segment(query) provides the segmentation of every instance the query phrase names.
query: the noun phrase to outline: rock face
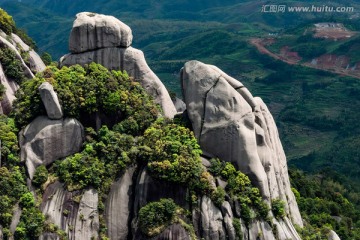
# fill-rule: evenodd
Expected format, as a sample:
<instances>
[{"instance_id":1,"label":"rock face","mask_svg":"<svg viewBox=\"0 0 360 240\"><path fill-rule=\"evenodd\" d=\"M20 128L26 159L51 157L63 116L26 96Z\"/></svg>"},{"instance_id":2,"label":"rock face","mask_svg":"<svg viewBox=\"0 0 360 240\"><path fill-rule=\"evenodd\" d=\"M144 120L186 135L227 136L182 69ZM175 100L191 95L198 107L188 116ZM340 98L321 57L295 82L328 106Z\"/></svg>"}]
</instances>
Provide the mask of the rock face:
<instances>
[{"instance_id":1,"label":"rock face","mask_svg":"<svg viewBox=\"0 0 360 240\"><path fill-rule=\"evenodd\" d=\"M328 237L328 240L340 240L339 236L332 230L331 230Z\"/></svg>"},{"instance_id":2,"label":"rock face","mask_svg":"<svg viewBox=\"0 0 360 240\"><path fill-rule=\"evenodd\" d=\"M291 191L287 168L286 158L280 141L275 123L269 111L260 98L254 98L250 93L241 83L227 75L215 66L207 65L197 61L191 61L186 63L181 72L181 81L185 103L196 136L204 153L210 157L218 157L225 161L232 162L241 171L248 175L254 184L259 187L264 199L271 203L271 200L280 199L286 203L286 210L292 221L283 221L287 228L293 229L292 222L302 227L302 221L294 195ZM291 239L299 239L295 231L296 238Z\"/></svg>"},{"instance_id":3,"label":"rock face","mask_svg":"<svg viewBox=\"0 0 360 240\"><path fill-rule=\"evenodd\" d=\"M57 120L62 118L63 116L62 110L56 93L55 92L52 85L48 82L44 82L39 86L39 90L41 98L46 110L48 118L50 119Z\"/></svg>"},{"instance_id":4,"label":"rock face","mask_svg":"<svg viewBox=\"0 0 360 240\"><path fill-rule=\"evenodd\" d=\"M105 216L108 230L107 234L110 239L127 239L129 231L129 227L130 217L132 209L132 203L134 203L130 200L134 197L133 192L133 179L135 168L133 167L128 169L120 179L114 183L109 193L106 205L106 211Z\"/></svg>"},{"instance_id":5,"label":"rock face","mask_svg":"<svg viewBox=\"0 0 360 240\"><path fill-rule=\"evenodd\" d=\"M6 89L5 93L3 94L0 106L0 113L7 114L9 114L12 108L12 104L15 99L16 99L15 94L15 93L19 87L17 83L14 81L10 80L9 81L4 73L4 71L2 66L0 63L0 77L1 83Z\"/></svg>"},{"instance_id":6,"label":"rock face","mask_svg":"<svg viewBox=\"0 0 360 240\"><path fill-rule=\"evenodd\" d=\"M76 19L74 22L72 30L70 35L69 48L70 52L75 53L79 53L97 49L101 48L114 47L128 47L131 45L133 36L130 27L120 21L113 16L109 16L87 12L83 12L76 15Z\"/></svg>"},{"instance_id":7,"label":"rock face","mask_svg":"<svg viewBox=\"0 0 360 240\"><path fill-rule=\"evenodd\" d=\"M81 193L75 192L70 192L66 191L61 183L56 182L48 186L43 196L43 201L41 205L41 209L44 215L48 217L48 220L55 224L65 231L69 240L88 239L98 239L99 223L99 217L97 209L98 205L98 194L96 190L90 188ZM40 239L59 239L57 236L49 233L44 233ZM81 199L78 203L76 199Z\"/></svg>"},{"instance_id":8,"label":"rock face","mask_svg":"<svg viewBox=\"0 0 360 240\"><path fill-rule=\"evenodd\" d=\"M79 13L74 23L70 38L70 54L63 56L60 60L61 66L67 66L77 64L83 65L95 62L100 64L110 69L119 70L124 70L132 77L141 84L144 88L155 100L162 108L166 117L172 118L176 113L175 107L164 85L149 67L145 59L143 52L137 49L130 47L132 39L131 29L121 22L113 17L90 13Z\"/></svg>"},{"instance_id":9,"label":"rock face","mask_svg":"<svg viewBox=\"0 0 360 240\"><path fill-rule=\"evenodd\" d=\"M61 158L63 158L73 154L79 151L84 140L84 132L82 124L75 119L51 120L44 116L38 117L25 128L20 134L21 160L25 162L30 179L32 179L36 168L40 165L48 165Z\"/></svg>"},{"instance_id":10,"label":"rock face","mask_svg":"<svg viewBox=\"0 0 360 240\"><path fill-rule=\"evenodd\" d=\"M7 35L0 30L0 48L7 48L14 52L16 56L16 58L20 61L22 69L26 77L30 79L34 78L34 73L40 72L45 69L45 65L42 61L38 54L21 40L16 34ZM1 101L0 106L0 113L9 114L12 108L12 103L15 99L15 92L19 87L15 80L16 79L9 79L9 77L5 75L4 71L4 67L0 61L0 77L1 83L5 86L6 90ZM25 54L27 55L25 59L21 56Z\"/></svg>"}]
</instances>

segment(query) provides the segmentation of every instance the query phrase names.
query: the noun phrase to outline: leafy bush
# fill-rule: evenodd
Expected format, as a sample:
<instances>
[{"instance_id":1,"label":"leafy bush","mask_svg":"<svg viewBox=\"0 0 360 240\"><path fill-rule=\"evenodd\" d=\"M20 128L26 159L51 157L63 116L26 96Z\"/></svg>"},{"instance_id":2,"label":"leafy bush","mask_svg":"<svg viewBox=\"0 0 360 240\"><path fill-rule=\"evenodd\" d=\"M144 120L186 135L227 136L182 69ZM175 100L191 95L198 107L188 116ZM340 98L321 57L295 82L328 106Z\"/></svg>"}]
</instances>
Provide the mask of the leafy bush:
<instances>
[{"instance_id":1,"label":"leafy bush","mask_svg":"<svg viewBox=\"0 0 360 240\"><path fill-rule=\"evenodd\" d=\"M139 214L139 220L140 230L146 235L151 237L156 235L160 233L173 222L176 215L176 211L178 207L173 201L172 199L160 199L160 202L153 202L149 203L140 209Z\"/></svg>"},{"instance_id":2,"label":"leafy bush","mask_svg":"<svg viewBox=\"0 0 360 240\"><path fill-rule=\"evenodd\" d=\"M148 146L151 150L151 151L148 161L148 169L159 178L164 180L182 183L188 182L195 178L199 177L202 171L200 156L201 151L196 139L190 130L172 123L167 123L165 119L159 119L144 132L144 145Z\"/></svg>"},{"instance_id":3,"label":"leafy bush","mask_svg":"<svg viewBox=\"0 0 360 240\"><path fill-rule=\"evenodd\" d=\"M11 34L15 29L15 23L12 17L6 12L2 9L0 7L0 29L4 31L7 34Z\"/></svg>"},{"instance_id":4,"label":"leafy bush","mask_svg":"<svg viewBox=\"0 0 360 240\"><path fill-rule=\"evenodd\" d=\"M5 116L6 115L0 115L0 129L1 151L1 155L2 165L11 166L19 162L18 155L19 150L17 136L17 129L15 126L14 120Z\"/></svg>"},{"instance_id":5,"label":"leafy bush","mask_svg":"<svg viewBox=\"0 0 360 240\"><path fill-rule=\"evenodd\" d=\"M0 61L4 69L4 72L7 77L13 80L19 84L20 84L25 80L25 76L23 70L20 60L16 58L16 54L11 49L4 47L6 48L0 48Z\"/></svg>"},{"instance_id":6,"label":"leafy bush","mask_svg":"<svg viewBox=\"0 0 360 240\"><path fill-rule=\"evenodd\" d=\"M269 220L268 215L270 210L268 204L262 200L260 192L258 188L252 187L250 179L246 175L241 172L236 170L233 164L228 162L224 162L220 160L215 158L210 160L211 164L209 171L215 175L221 178L227 182L226 191L230 196L234 200L238 201L241 207L241 217L245 222L245 224L249 225L252 219L257 217L261 218L265 220Z\"/></svg>"},{"instance_id":7,"label":"leafy bush","mask_svg":"<svg viewBox=\"0 0 360 240\"><path fill-rule=\"evenodd\" d=\"M105 165L98 158L86 153L85 151L81 153L77 153L72 156L67 158L59 163L58 162L57 173L61 180L67 184L67 187L70 191L82 189L88 186L92 186L96 188L100 188L101 186L102 177L106 171Z\"/></svg>"},{"instance_id":8,"label":"leafy bush","mask_svg":"<svg viewBox=\"0 0 360 240\"><path fill-rule=\"evenodd\" d=\"M50 82L56 91L65 116L77 118L86 126L96 127L98 129L101 127L95 123L101 121L100 125L104 123L111 126L118 122L117 130L127 134L139 135L156 119L159 112L159 108L154 103L150 96L145 91L138 82L133 81L127 74L120 71L110 71L99 64L92 63L84 67L76 65L59 69L53 66L48 66L44 72L31 81L24 82L21 86L21 90L17 94L17 99L14 104L14 111L13 115L18 125L23 126L27 124L38 115L44 114L44 107L41 102L39 93L37 89L44 81Z\"/></svg>"},{"instance_id":9,"label":"leafy bush","mask_svg":"<svg viewBox=\"0 0 360 240\"><path fill-rule=\"evenodd\" d=\"M283 219L286 215L285 206L285 202L279 199L273 199L271 203L272 208L271 209L275 217L275 218L279 219Z\"/></svg>"},{"instance_id":10,"label":"leafy bush","mask_svg":"<svg viewBox=\"0 0 360 240\"><path fill-rule=\"evenodd\" d=\"M40 165L40 166L36 168L34 176L32 182L35 186L40 186L46 182L48 178L48 172L47 168L43 165Z\"/></svg>"}]
</instances>

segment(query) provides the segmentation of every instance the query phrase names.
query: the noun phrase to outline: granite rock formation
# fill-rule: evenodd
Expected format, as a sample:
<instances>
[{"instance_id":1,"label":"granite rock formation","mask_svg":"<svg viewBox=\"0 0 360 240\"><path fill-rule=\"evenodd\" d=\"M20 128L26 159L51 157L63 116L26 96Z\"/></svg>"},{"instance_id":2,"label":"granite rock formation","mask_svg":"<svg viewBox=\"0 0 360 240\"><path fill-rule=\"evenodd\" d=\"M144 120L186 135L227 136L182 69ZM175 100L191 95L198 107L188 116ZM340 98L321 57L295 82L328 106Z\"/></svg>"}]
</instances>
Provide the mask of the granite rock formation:
<instances>
[{"instance_id":1,"label":"granite rock formation","mask_svg":"<svg viewBox=\"0 0 360 240\"><path fill-rule=\"evenodd\" d=\"M53 120L57 120L62 118L63 116L62 110L56 93L55 92L52 85L47 82L45 82L40 85L39 90L41 98L46 110L48 118Z\"/></svg>"},{"instance_id":2,"label":"granite rock formation","mask_svg":"<svg viewBox=\"0 0 360 240\"><path fill-rule=\"evenodd\" d=\"M11 50L15 55L17 60L21 63L21 67L23 72L26 77L30 79L34 78L34 74L42 71L45 69L45 65L37 53L22 41L20 37L13 33L9 35L6 34L0 30L0 48L6 48ZM10 77L5 75L4 67L0 62L0 78L1 84L3 84L6 90L0 103L0 113L9 114L12 108L12 104L15 99L15 92L19 87L16 81L18 79L10 79ZM26 60L23 56L26 56Z\"/></svg>"},{"instance_id":3,"label":"granite rock formation","mask_svg":"<svg viewBox=\"0 0 360 240\"><path fill-rule=\"evenodd\" d=\"M64 56L60 59L60 65L67 66L77 64L83 65L95 62L100 64L110 69L119 70L125 70L128 74L141 84L144 88L155 100L162 108L166 117L172 118L176 113L175 107L164 85L149 67L145 59L143 52L130 46L132 42L132 36L131 29L126 25L113 17L87 12L77 14L70 37L69 48L71 53Z\"/></svg>"},{"instance_id":4,"label":"granite rock formation","mask_svg":"<svg viewBox=\"0 0 360 240\"><path fill-rule=\"evenodd\" d=\"M275 199L282 199L286 204L286 211L293 223L302 226L302 221L294 195L291 191L287 168L286 158L280 141L275 123L269 111L260 98L254 98L251 94L240 82L229 76L215 66L207 65L197 61L191 61L186 63L181 72L181 83L188 114L196 136L204 153L209 157L217 157L225 161L231 162L241 171L248 175L252 181L260 190L264 199L270 203ZM289 229L293 228L291 223L285 221Z\"/></svg>"}]
</instances>

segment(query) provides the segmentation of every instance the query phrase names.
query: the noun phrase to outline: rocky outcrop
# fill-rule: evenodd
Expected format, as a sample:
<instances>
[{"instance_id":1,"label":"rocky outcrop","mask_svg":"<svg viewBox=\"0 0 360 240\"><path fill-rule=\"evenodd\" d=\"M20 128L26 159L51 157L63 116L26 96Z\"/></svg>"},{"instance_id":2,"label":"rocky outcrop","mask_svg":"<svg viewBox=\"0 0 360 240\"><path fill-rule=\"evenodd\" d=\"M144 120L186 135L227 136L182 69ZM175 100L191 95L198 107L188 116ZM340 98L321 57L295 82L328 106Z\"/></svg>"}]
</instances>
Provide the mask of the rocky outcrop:
<instances>
[{"instance_id":1,"label":"rocky outcrop","mask_svg":"<svg viewBox=\"0 0 360 240\"><path fill-rule=\"evenodd\" d=\"M12 104L15 99L16 99L15 94L19 87L17 83L15 81L9 80L7 78L5 74L2 66L0 62L0 79L1 83L6 89L5 93L2 95L2 99L0 105L0 113L4 114L8 114L11 112L12 108Z\"/></svg>"},{"instance_id":2,"label":"rocky outcrop","mask_svg":"<svg viewBox=\"0 0 360 240\"><path fill-rule=\"evenodd\" d=\"M110 239L126 239L129 233L130 219L131 214L134 195L133 194L133 179L135 171L135 166L126 170L122 177L112 185L105 207L106 209L105 215L107 227L107 234Z\"/></svg>"},{"instance_id":3,"label":"rocky outcrop","mask_svg":"<svg viewBox=\"0 0 360 240\"><path fill-rule=\"evenodd\" d=\"M7 35L0 30L0 48L7 48L14 52L16 57L21 64L22 70L24 74L27 78L32 79L35 73L45 70L45 65L37 53L22 41L20 37L15 34ZM1 84L3 84L6 89L0 104L0 113L9 114L12 108L12 104L15 98L15 92L19 87L15 80L16 79L9 79L9 77L5 75L4 70L4 66L0 63L0 76ZM26 58L22 56L26 56Z\"/></svg>"},{"instance_id":4,"label":"rocky outcrop","mask_svg":"<svg viewBox=\"0 0 360 240\"><path fill-rule=\"evenodd\" d=\"M75 119L51 120L44 116L39 116L24 129L24 130L20 132L19 142L21 149L21 160L26 164L29 177L32 179L36 168L40 165L48 165L59 159L64 158L79 151L84 140L84 130L82 124Z\"/></svg>"},{"instance_id":5,"label":"rocky outcrop","mask_svg":"<svg viewBox=\"0 0 360 240\"><path fill-rule=\"evenodd\" d=\"M70 54L63 56L60 60L61 66L67 66L77 64L84 65L93 62L101 64L110 69L126 71L132 77L141 84L144 88L155 100L162 108L166 117L172 118L176 113L175 107L164 85L149 67L145 59L143 52L130 46L132 38L131 29L120 21L112 17L91 13L79 13L74 23L70 38Z\"/></svg>"},{"instance_id":6,"label":"rocky outcrop","mask_svg":"<svg viewBox=\"0 0 360 240\"><path fill-rule=\"evenodd\" d=\"M202 197L200 208L201 210L201 228L202 235L204 239L210 239L219 240L226 239L226 231L223 225L223 216L221 212L212 202L207 196Z\"/></svg>"},{"instance_id":7,"label":"rocky outcrop","mask_svg":"<svg viewBox=\"0 0 360 240\"><path fill-rule=\"evenodd\" d=\"M62 118L63 117L63 113L56 93L53 88L53 87L50 83L46 82L44 82L39 86L39 90L41 98L46 110L48 118L53 120L57 120Z\"/></svg>"},{"instance_id":8,"label":"rocky outcrop","mask_svg":"<svg viewBox=\"0 0 360 240\"><path fill-rule=\"evenodd\" d=\"M287 168L286 158L280 141L275 123L269 111L260 98L254 98L248 90L239 82L226 74L216 67L196 61L191 61L186 63L181 72L181 81L185 103L195 134L205 155L212 157L218 157L225 161L232 162L241 171L248 175L254 184L259 187L263 197L269 203L275 199L282 199L286 204L286 211L292 221L282 221L280 225L285 225L290 233L284 235L284 240L288 236L293 236L292 240L300 238L294 229L292 223L302 226L302 221L294 195L291 191Z\"/></svg>"},{"instance_id":9,"label":"rocky outcrop","mask_svg":"<svg viewBox=\"0 0 360 240\"><path fill-rule=\"evenodd\" d=\"M128 47L131 45L133 36L130 27L123 23L119 20L112 16L105 15L86 12L83 12L76 15L76 19L74 22L73 27L71 31L69 45L69 49L71 53L79 53L97 49L101 48L114 47Z\"/></svg>"},{"instance_id":10,"label":"rocky outcrop","mask_svg":"<svg viewBox=\"0 0 360 240\"><path fill-rule=\"evenodd\" d=\"M65 190L63 184L56 182L48 186L43 196L43 201L40 208L49 221L55 224L67 233L68 240L89 239L98 239L99 223L99 217L97 209L98 207L98 194L96 190L90 188L81 193L77 192L69 192ZM55 234L44 233L40 239L57 239Z\"/></svg>"},{"instance_id":11,"label":"rocky outcrop","mask_svg":"<svg viewBox=\"0 0 360 240\"><path fill-rule=\"evenodd\" d=\"M328 237L328 240L340 240L340 237L332 230L331 229Z\"/></svg>"},{"instance_id":12,"label":"rocky outcrop","mask_svg":"<svg viewBox=\"0 0 360 240\"><path fill-rule=\"evenodd\" d=\"M18 50L24 54L28 55L27 58L28 66L33 73L35 73L43 71L46 67L45 65L38 54L31 48L26 44L24 43L20 37L13 33L11 34L11 38L14 46L14 44L15 44Z\"/></svg>"}]
</instances>

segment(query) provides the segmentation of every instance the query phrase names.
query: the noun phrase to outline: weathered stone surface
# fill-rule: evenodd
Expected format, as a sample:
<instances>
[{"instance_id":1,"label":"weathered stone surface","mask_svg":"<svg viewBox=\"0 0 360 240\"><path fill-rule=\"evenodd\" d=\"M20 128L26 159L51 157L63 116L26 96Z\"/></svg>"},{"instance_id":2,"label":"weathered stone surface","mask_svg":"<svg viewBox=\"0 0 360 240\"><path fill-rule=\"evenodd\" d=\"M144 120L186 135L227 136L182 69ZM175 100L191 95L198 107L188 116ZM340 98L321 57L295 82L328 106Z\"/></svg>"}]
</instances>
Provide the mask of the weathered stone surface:
<instances>
[{"instance_id":1,"label":"weathered stone surface","mask_svg":"<svg viewBox=\"0 0 360 240\"><path fill-rule=\"evenodd\" d=\"M60 61L62 66L68 66L76 64L84 65L93 62L99 63L109 69L126 71L126 72L143 86L147 93L151 95L162 108L166 117L172 118L177 112L173 103L164 85L149 67L145 59L143 52L137 49L130 47L126 48L104 48L84 53L74 54L69 54L62 57Z\"/></svg>"},{"instance_id":2,"label":"weathered stone surface","mask_svg":"<svg viewBox=\"0 0 360 240\"><path fill-rule=\"evenodd\" d=\"M46 67L39 55L32 49L26 44L25 44L19 36L13 33L11 34L11 38L17 46L18 45L22 50L23 51L28 52L28 58L29 66L28 66L31 70L31 71L35 73L43 71Z\"/></svg>"},{"instance_id":3,"label":"weathered stone surface","mask_svg":"<svg viewBox=\"0 0 360 240\"><path fill-rule=\"evenodd\" d=\"M43 233L39 238L39 240L60 240L60 237L55 233Z\"/></svg>"},{"instance_id":4,"label":"weathered stone surface","mask_svg":"<svg viewBox=\"0 0 360 240\"><path fill-rule=\"evenodd\" d=\"M271 226L267 223L263 221L257 221L253 223L252 223L250 227L248 232L249 240L253 239L262 240L275 240L275 237L272 231ZM280 238L278 239L285 240L287 239ZM297 239L295 238L288 238L291 239Z\"/></svg>"},{"instance_id":5,"label":"weathered stone surface","mask_svg":"<svg viewBox=\"0 0 360 240\"><path fill-rule=\"evenodd\" d=\"M341 240L339 236L332 230L331 230L328 237L328 240Z\"/></svg>"},{"instance_id":6,"label":"weathered stone surface","mask_svg":"<svg viewBox=\"0 0 360 240\"><path fill-rule=\"evenodd\" d=\"M202 235L204 239L220 240L226 239L226 231L223 226L223 219L224 219L221 212L207 196L203 196L201 200L201 227Z\"/></svg>"},{"instance_id":7,"label":"weathered stone surface","mask_svg":"<svg viewBox=\"0 0 360 240\"><path fill-rule=\"evenodd\" d=\"M227 239L231 240L235 240L236 238L235 227L234 229L233 222L233 213L230 205L229 202L225 201L222 205L221 211L224 218L224 223L227 234Z\"/></svg>"},{"instance_id":8,"label":"weathered stone surface","mask_svg":"<svg viewBox=\"0 0 360 240\"><path fill-rule=\"evenodd\" d=\"M84 52L101 48L112 47L128 47L131 45L133 36L130 27L123 23L119 20L114 17L100 14L85 12L77 13L70 36L69 47L70 52L77 53Z\"/></svg>"},{"instance_id":9,"label":"weathered stone surface","mask_svg":"<svg viewBox=\"0 0 360 240\"><path fill-rule=\"evenodd\" d=\"M186 63L181 73L181 79L184 97L188 113L190 119L196 136L203 151L219 157L220 159L234 163L236 167L249 176L254 184L259 187L265 199L269 199L270 196L267 177L257 152L257 145L255 135L255 119L252 111L252 107L238 91L243 91L243 86L237 90L232 87L224 76L213 68L207 65L197 61L191 61ZM246 97L251 99L251 95Z\"/></svg>"},{"instance_id":10,"label":"weathered stone surface","mask_svg":"<svg viewBox=\"0 0 360 240\"><path fill-rule=\"evenodd\" d=\"M22 215L22 210L17 203L13 210L13 214L10 226L10 232L11 232L13 236L14 234L17 226L20 221L21 213Z\"/></svg>"},{"instance_id":11,"label":"weathered stone surface","mask_svg":"<svg viewBox=\"0 0 360 240\"><path fill-rule=\"evenodd\" d=\"M63 117L63 113L56 93L53 88L53 87L50 83L46 82L44 82L39 86L39 90L41 98L46 110L48 118L50 119L57 120L62 118Z\"/></svg>"},{"instance_id":12,"label":"weathered stone surface","mask_svg":"<svg viewBox=\"0 0 360 240\"><path fill-rule=\"evenodd\" d=\"M17 58L20 62L24 73L26 77L30 79L34 77L34 73L42 71L45 69L45 66L41 59L35 51L31 49L15 34L7 35L0 30L0 48L8 48L14 52ZM5 86L6 90L1 101L0 106L0 114L9 114L12 108L12 104L15 98L15 91L19 88L18 84L13 80L15 79L10 79L6 76L5 76L3 67L0 62L0 77L1 83ZM27 66L19 51L21 47L21 50L29 53L27 61L30 66Z\"/></svg>"},{"instance_id":13,"label":"weathered stone surface","mask_svg":"<svg viewBox=\"0 0 360 240\"><path fill-rule=\"evenodd\" d=\"M299 210L293 193L290 187L286 158L280 141L277 128L273 119L266 106L260 98L254 98L251 94L241 83L227 75L215 66L207 65L197 61L191 61L186 63L181 72L181 81L185 103L195 134L205 155L218 157L223 160L234 163L237 168L249 176L252 181L260 190L264 199L270 203L272 199L280 199L286 202L286 210L292 221L282 222L278 224L285 232L282 239L288 237L292 239L300 239L292 224L303 225ZM257 230L265 231L265 227L258 223L258 227L251 227L248 235L254 235ZM234 205L236 214L239 215L239 205L235 201ZM273 239L274 235L270 237L270 231L267 239Z\"/></svg>"},{"instance_id":14,"label":"weathered stone surface","mask_svg":"<svg viewBox=\"0 0 360 240\"><path fill-rule=\"evenodd\" d=\"M24 129L24 130L20 132L20 139L19 143L21 148L21 160L25 162L30 179L32 179L36 168L40 165L47 165L59 159L64 158L79 151L84 140L84 132L82 124L75 119L51 120L44 116L39 116Z\"/></svg>"},{"instance_id":15,"label":"weathered stone surface","mask_svg":"<svg viewBox=\"0 0 360 240\"><path fill-rule=\"evenodd\" d=\"M179 224L174 224L170 226L157 236L151 239L156 240L173 240L178 239L185 240L189 240L191 239L189 233Z\"/></svg>"},{"instance_id":16,"label":"weathered stone surface","mask_svg":"<svg viewBox=\"0 0 360 240\"><path fill-rule=\"evenodd\" d=\"M135 171L135 167L130 167L132 168L127 169L121 178L112 185L112 186L105 205L106 210L105 212L105 216L107 227L107 234L110 239L127 239L128 237L130 217L131 214L134 195L133 194L133 176Z\"/></svg>"},{"instance_id":17,"label":"weathered stone surface","mask_svg":"<svg viewBox=\"0 0 360 240\"><path fill-rule=\"evenodd\" d=\"M181 99L176 97L174 101L173 102L178 113L181 113L185 111L186 109L186 105Z\"/></svg>"},{"instance_id":18,"label":"weathered stone surface","mask_svg":"<svg viewBox=\"0 0 360 240\"><path fill-rule=\"evenodd\" d=\"M74 198L78 193L66 191L62 183L56 182L47 187L43 196L43 200L40 208L44 215L47 216L48 220L59 227L66 232L69 240L97 239L99 227L99 218L97 209L98 203L98 193L93 189L85 190L82 194L80 193L81 198L79 203L75 202ZM56 236L46 233L41 236L45 239L57 239Z\"/></svg>"},{"instance_id":19,"label":"weathered stone surface","mask_svg":"<svg viewBox=\"0 0 360 240\"><path fill-rule=\"evenodd\" d=\"M8 80L4 73L2 66L0 62L0 78L1 84L3 84L6 89L5 93L3 94L3 98L0 105L1 106L0 111L0 113L7 114L8 114L11 112L12 108L12 104L15 99L15 93L18 89L19 88L18 84L14 81Z\"/></svg>"}]
</instances>

